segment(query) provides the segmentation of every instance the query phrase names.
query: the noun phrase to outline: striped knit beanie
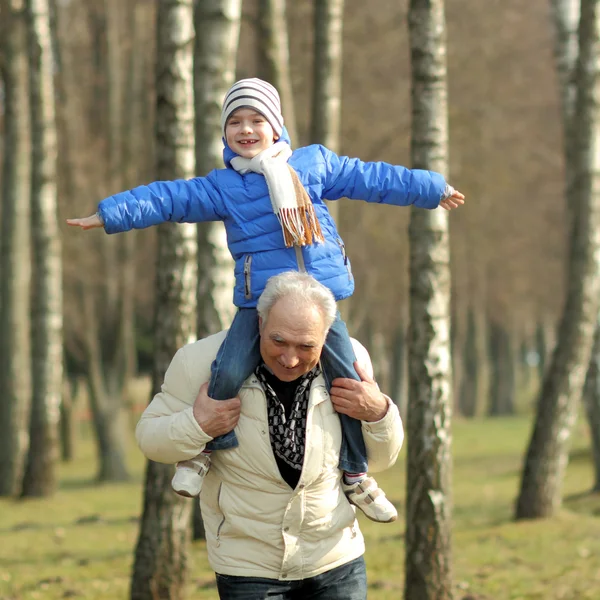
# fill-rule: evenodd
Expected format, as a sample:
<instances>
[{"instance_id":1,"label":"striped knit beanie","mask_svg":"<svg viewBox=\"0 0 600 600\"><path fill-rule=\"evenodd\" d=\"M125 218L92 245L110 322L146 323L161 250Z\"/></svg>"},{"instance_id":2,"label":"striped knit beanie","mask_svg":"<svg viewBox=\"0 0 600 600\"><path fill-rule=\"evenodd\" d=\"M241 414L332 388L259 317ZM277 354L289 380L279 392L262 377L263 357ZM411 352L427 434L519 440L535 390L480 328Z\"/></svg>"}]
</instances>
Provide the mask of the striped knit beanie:
<instances>
[{"instance_id":1,"label":"striped knit beanie","mask_svg":"<svg viewBox=\"0 0 600 600\"><path fill-rule=\"evenodd\" d=\"M252 108L263 115L269 122L277 136L281 138L283 127L283 119L279 94L274 86L257 78L250 78L238 81L229 90L224 98L221 117L222 132L224 136L227 121L233 112L243 107Z\"/></svg>"}]
</instances>

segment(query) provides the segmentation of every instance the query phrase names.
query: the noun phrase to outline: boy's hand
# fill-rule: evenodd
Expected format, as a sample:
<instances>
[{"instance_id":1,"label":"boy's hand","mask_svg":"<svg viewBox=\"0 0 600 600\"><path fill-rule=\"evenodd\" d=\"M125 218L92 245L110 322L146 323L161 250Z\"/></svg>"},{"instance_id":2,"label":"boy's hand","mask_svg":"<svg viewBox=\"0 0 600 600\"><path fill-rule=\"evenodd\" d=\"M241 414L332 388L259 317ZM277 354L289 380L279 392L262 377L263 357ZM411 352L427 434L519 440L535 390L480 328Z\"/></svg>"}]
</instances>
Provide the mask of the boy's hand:
<instances>
[{"instance_id":1,"label":"boy's hand","mask_svg":"<svg viewBox=\"0 0 600 600\"><path fill-rule=\"evenodd\" d=\"M88 217L83 218L69 219L66 220L67 224L73 226L78 226L85 230L95 228L103 227L103 223L97 213Z\"/></svg>"},{"instance_id":2,"label":"boy's hand","mask_svg":"<svg viewBox=\"0 0 600 600\"><path fill-rule=\"evenodd\" d=\"M446 210L450 211L451 210L458 207L459 205L463 205L465 196L457 190L454 190L453 194L440 202L440 206Z\"/></svg>"}]
</instances>

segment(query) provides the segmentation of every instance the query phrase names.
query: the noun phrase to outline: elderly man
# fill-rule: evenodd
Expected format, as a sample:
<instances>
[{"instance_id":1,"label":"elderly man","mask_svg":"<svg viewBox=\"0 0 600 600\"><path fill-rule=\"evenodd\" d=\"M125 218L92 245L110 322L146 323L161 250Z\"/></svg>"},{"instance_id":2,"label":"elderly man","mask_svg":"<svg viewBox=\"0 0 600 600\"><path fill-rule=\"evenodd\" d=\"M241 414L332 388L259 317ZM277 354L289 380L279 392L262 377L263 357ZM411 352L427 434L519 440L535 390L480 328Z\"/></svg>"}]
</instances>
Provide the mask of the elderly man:
<instances>
[{"instance_id":1,"label":"elderly man","mask_svg":"<svg viewBox=\"0 0 600 600\"><path fill-rule=\"evenodd\" d=\"M354 341L357 372L363 381L335 379L329 394L319 367L320 354L329 328L336 315L336 304L330 291L307 274L292 272L271 277L258 303L261 364L246 381L237 398L224 401L211 400L206 393L211 364L225 335L221 332L180 349L167 371L162 389L145 411L135 432L142 451L149 459L172 464L196 456L210 440L235 428L240 446L215 453L200 496L205 525L209 562L216 574L220 598L226 600L274 598L278 599L309 598L328 600L364 600L366 596L366 574L364 560L364 541L355 517L355 510L345 495L338 466L341 441L340 412L361 420L371 471L381 471L393 465L401 448L403 432L398 410L379 390L372 377L372 366L366 349Z\"/></svg>"}]
</instances>

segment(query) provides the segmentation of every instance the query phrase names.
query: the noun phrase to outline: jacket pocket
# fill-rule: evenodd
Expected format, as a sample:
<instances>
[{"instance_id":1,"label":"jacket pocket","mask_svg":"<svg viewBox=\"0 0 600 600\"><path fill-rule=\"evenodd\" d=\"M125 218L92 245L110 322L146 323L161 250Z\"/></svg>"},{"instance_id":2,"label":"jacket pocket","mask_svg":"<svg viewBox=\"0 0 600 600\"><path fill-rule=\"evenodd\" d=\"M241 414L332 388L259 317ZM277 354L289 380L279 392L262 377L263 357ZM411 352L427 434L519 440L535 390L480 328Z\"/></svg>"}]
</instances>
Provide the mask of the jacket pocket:
<instances>
[{"instance_id":1,"label":"jacket pocket","mask_svg":"<svg viewBox=\"0 0 600 600\"><path fill-rule=\"evenodd\" d=\"M349 279L352 279L352 275L351 266L349 259L346 252L345 245L342 239L338 237L336 240L341 252L343 260L344 265L347 271Z\"/></svg>"},{"instance_id":2,"label":"jacket pocket","mask_svg":"<svg viewBox=\"0 0 600 600\"><path fill-rule=\"evenodd\" d=\"M243 272L244 280L244 294L246 299L252 299L251 277L251 273L252 255L246 255L244 262Z\"/></svg>"}]
</instances>

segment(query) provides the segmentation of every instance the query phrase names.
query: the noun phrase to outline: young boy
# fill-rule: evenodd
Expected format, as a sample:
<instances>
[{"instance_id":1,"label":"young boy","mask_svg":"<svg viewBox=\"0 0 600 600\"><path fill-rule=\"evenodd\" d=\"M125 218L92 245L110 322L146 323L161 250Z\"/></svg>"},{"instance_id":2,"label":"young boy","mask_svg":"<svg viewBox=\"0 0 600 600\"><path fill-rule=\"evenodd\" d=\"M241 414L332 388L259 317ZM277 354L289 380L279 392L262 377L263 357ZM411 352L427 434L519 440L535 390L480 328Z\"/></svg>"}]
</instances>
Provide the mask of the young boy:
<instances>
[{"instance_id":1,"label":"young boy","mask_svg":"<svg viewBox=\"0 0 600 600\"><path fill-rule=\"evenodd\" d=\"M432 209L440 205L448 211L463 204L464 196L449 186L440 174L339 156L318 144L291 151L289 138L283 123L279 95L273 86L258 79L243 79L234 84L225 97L222 109L225 168L188 181L157 182L117 194L102 201L96 214L86 218L67 220L69 224L87 229L104 226L107 233L116 233L172 221L177 222L224 221L229 248L235 261L234 303L238 311L213 364L208 394L212 398L222 400L236 396L244 381L260 363L257 300L270 276L288 270L306 270L331 290L337 301L349 297L355 288L350 264L344 245L323 200L334 200L344 197L372 202ZM344 489L348 499L374 521L391 522L397 518L397 512L373 479L367 476L367 460L360 422L340 413L343 437L340 459ZM354 369L354 355L346 326L338 316L329 333L321 357L323 372L329 386L336 377L360 379ZM237 439L234 431L211 441L206 451L193 460L179 463L173 481L174 490L185 496L197 496L210 463L210 452L238 446Z\"/></svg>"}]
</instances>

